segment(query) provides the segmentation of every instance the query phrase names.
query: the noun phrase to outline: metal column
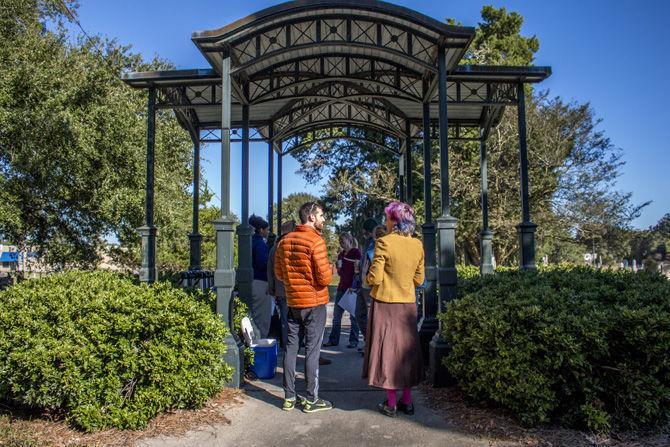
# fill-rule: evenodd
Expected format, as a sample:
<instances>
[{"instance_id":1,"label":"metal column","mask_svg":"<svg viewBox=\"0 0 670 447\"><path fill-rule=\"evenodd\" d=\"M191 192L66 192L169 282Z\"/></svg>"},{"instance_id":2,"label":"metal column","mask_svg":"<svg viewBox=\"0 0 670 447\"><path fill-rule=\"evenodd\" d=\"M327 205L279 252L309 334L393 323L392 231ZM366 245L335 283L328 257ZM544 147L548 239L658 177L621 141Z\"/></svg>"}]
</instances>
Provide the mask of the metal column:
<instances>
[{"instance_id":1,"label":"metal column","mask_svg":"<svg viewBox=\"0 0 670 447\"><path fill-rule=\"evenodd\" d=\"M277 144L278 144L278 155L277 178L277 223L278 233L282 232L281 231L282 220L283 218L282 211L282 203L283 199L282 194L282 186L283 166L283 162L282 143L280 139Z\"/></svg>"},{"instance_id":2,"label":"metal column","mask_svg":"<svg viewBox=\"0 0 670 447\"><path fill-rule=\"evenodd\" d=\"M147 141L146 164L146 184L145 215L145 225L138 228L141 238L141 265L139 277L141 282L152 283L157 280L156 257L156 238L157 230L154 224L154 188L155 140L155 117L156 91L155 87L150 87L148 94L147 119Z\"/></svg>"},{"instance_id":3,"label":"metal column","mask_svg":"<svg viewBox=\"0 0 670 447\"><path fill-rule=\"evenodd\" d=\"M519 142L520 170L520 191L522 210L522 221L517 227L517 231L519 239L520 261L520 268L526 270L533 270L536 268L535 257L535 238L534 236L537 225L531 222L529 203L527 146L526 141L525 97L524 84L520 82L517 86L518 104L518 120Z\"/></svg>"},{"instance_id":4,"label":"metal column","mask_svg":"<svg viewBox=\"0 0 670 447\"><path fill-rule=\"evenodd\" d=\"M237 227L238 243L238 265L236 271L236 276L240 298L244 302L251 308L252 296L253 266L252 268L252 236L254 232L253 228L249 224L249 104L242 104L242 131L241 184L241 224ZM248 83L244 83L244 93L248 98Z\"/></svg>"},{"instance_id":5,"label":"metal column","mask_svg":"<svg viewBox=\"0 0 670 447\"><path fill-rule=\"evenodd\" d=\"M411 129L410 123L408 119L406 123L405 136L405 181L406 191L405 198L407 203L411 205L413 204L412 175L412 152Z\"/></svg>"},{"instance_id":6,"label":"metal column","mask_svg":"<svg viewBox=\"0 0 670 447\"><path fill-rule=\"evenodd\" d=\"M399 155L398 160L399 177L398 186L398 192L397 196L399 201L405 202L406 198L405 191L406 193L405 184L405 174L406 156L406 152L402 151Z\"/></svg>"},{"instance_id":7,"label":"metal column","mask_svg":"<svg viewBox=\"0 0 670 447\"><path fill-rule=\"evenodd\" d=\"M448 149L447 81L445 47L440 47L438 54L439 129L440 147L441 214L437 220L438 240L438 253L439 311L444 312L448 301L455 299L457 278L455 262L455 232L457 221L450 213L449 176ZM439 328L429 346L430 356L429 360L431 380L434 386L445 386L453 381L442 361L448 351L448 346Z\"/></svg>"},{"instance_id":8,"label":"metal column","mask_svg":"<svg viewBox=\"0 0 670 447\"><path fill-rule=\"evenodd\" d=\"M423 151L424 167L423 171L424 181L424 206L425 222L422 229L425 258L425 264L426 286L424 292L423 313L420 317L419 326L419 333L424 359L429 361L429 344L438 329L437 311L438 307L436 284L437 275L436 260L436 227L432 220L431 159L430 112L429 99L425 97L423 105ZM427 87L424 81L424 96L426 95Z\"/></svg>"},{"instance_id":9,"label":"metal column","mask_svg":"<svg viewBox=\"0 0 670 447\"><path fill-rule=\"evenodd\" d=\"M231 304L232 294L235 282L235 273L233 269L233 237L235 221L230 211L230 138L231 116L231 84L230 71L231 58L225 54L222 61L222 113L221 136L221 217L213 222L216 233L216 268L214 276L214 284L217 296L216 310L223 320L232 329L233 316L231 312ZM240 341L235 339L232 334L233 330L225 338L226 350L224 361L233 368L233 375L229 387L240 387L243 382L244 362Z\"/></svg>"},{"instance_id":10,"label":"metal column","mask_svg":"<svg viewBox=\"0 0 670 447\"><path fill-rule=\"evenodd\" d=\"M492 242L493 234L489 227L488 212L488 190L487 167L486 140L486 133L484 129L480 129L480 168L482 219L482 230L480 234L480 274L492 274L494 269L492 260L493 256Z\"/></svg>"},{"instance_id":11,"label":"metal column","mask_svg":"<svg viewBox=\"0 0 670 447\"><path fill-rule=\"evenodd\" d=\"M272 124L268 127L270 128L269 132L270 134L268 142L268 213L267 218L269 225L269 230L270 234L274 233L274 159L274 143L272 139ZM280 234L280 229L277 227L277 233Z\"/></svg>"},{"instance_id":12,"label":"metal column","mask_svg":"<svg viewBox=\"0 0 670 447\"><path fill-rule=\"evenodd\" d=\"M201 268L201 246L202 236L199 232L199 201L200 197L199 193L200 177L200 133L198 128L196 140L194 142L193 180L193 201L192 224L192 231L189 235L190 255L189 270L196 270Z\"/></svg>"}]
</instances>

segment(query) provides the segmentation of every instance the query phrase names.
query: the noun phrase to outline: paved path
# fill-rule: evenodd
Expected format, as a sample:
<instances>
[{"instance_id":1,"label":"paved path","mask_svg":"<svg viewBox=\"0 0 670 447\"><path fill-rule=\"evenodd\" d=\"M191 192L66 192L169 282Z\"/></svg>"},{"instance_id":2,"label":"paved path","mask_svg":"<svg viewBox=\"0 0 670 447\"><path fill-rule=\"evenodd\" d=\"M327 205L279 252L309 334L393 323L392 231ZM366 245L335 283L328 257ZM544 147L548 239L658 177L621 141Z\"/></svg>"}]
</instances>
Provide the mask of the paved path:
<instances>
[{"instance_id":1,"label":"paved path","mask_svg":"<svg viewBox=\"0 0 670 447\"><path fill-rule=\"evenodd\" d=\"M283 396L282 384L282 370L280 366L274 379L263 381L249 381L245 387L246 396L245 403L229 409L226 414L232 421L231 425L211 426L189 432L178 438L158 438L142 441L141 446L152 447L277 446L299 447L304 446L416 446L469 447L489 446L488 441L451 430L443 416L426 407L423 396L417 392L414 396L416 412L414 416L400 415L394 419L379 414L376 410L376 405L385 398L384 393L367 385L360 377L362 356L354 350L347 349L348 317L343 322L343 331L339 348L323 348L322 355L333 360L333 364L320 367L320 396L333 402L334 410L310 414L306 414L297 409L287 412L280 410ZM304 394L303 355L299 355L297 391ZM329 323L333 304L329 305Z\"/></svg>"}]
</instances>

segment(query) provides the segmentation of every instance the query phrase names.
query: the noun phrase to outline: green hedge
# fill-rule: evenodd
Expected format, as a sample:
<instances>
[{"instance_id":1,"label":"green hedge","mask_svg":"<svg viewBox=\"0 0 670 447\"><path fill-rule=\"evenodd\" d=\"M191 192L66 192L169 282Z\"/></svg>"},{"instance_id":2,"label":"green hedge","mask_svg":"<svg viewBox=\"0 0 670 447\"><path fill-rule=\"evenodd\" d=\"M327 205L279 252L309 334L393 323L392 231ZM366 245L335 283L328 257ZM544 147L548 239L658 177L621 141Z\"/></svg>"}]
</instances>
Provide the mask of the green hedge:
<instances>
[{"instance_id":1,"label":"green hedge","mask_svg":"<svg viewBox=\"0 0 670 447\"><path fill-rule=\"evenodd\" d=\"M444 335L452 348L444 363L463 389L473 398L494 403L513 411L524 423L532 425L552 420L568 425L604 432L614 428L647 428L666 422L670 414L670 282L659 275L644 273L597 271L585 268L555 268L537 272L506 271L483 277L472 276L459 282L459 298L449 304L445 314L440 315Z\"/></svg>"},{"instance_id":2,"label":"green hedge","mask_svg":"<svg viewBox=\"0 0 670 447\"><path fill-rule=\"evenodd\" d=\"M223 341L227 328L206 305L167 283L160 283L150 286L134 284L131 279L106 272L70 272L21 283L0 293L0 399L11 404L62 413L74 425L89 431L107 427L142 428L154 416L168 409L198 407L230 381L232 371L222 360L225 349Z\"/></svg>"}]
</instances>

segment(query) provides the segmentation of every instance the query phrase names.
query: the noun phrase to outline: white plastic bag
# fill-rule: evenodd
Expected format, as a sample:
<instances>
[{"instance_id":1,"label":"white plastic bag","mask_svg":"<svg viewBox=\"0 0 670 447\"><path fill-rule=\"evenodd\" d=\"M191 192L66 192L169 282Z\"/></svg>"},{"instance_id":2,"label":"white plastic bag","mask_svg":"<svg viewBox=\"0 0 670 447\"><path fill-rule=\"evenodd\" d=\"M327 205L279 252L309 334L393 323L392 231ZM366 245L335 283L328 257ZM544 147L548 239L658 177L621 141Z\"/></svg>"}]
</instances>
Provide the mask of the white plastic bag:
<instances>
[{"instance_id":1,"label":"white plastic bag","mask_svg":"<svg viewBox=\"0 0 670 447\"><path fill-rule=\"evenodd\" d=\"M253 344L255 335L252 326L250 319L248 317L244 317L241 322L242 331L245 343L247 346L251 346Z\"/></svg>"},{"instance_id":2,"label":"white plastic bag","mask_svg":"<svg viewBox=\"0 0 670 447\"><path fill-rule=\"evenodd\" d=\"M357 291L352 289L348 289L339 300L338 304L341 308L345 310L351 314L351 316L355 316L357 296Z\"/></svg>"}]
</instances>

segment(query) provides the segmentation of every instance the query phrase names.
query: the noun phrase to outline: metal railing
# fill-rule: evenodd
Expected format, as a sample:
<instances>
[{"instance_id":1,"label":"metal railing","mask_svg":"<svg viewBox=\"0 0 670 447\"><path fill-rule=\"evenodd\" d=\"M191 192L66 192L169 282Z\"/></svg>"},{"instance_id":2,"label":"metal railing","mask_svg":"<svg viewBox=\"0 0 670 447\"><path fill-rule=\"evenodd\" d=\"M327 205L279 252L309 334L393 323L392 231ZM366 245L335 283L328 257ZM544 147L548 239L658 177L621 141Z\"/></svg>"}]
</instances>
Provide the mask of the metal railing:
<instances>
[{"instance_id":1,"label":"metal railing","mask_svg":"<svg viewBox=\"0 0 670 447\"><path fill-rule=\"evenodd\" d=\"M194 287L204 291L212 289L214 284L214 272L207 270L189 270L181 273L178 285L179 287L188 288Z\"/></svg>"}]
</instances>

